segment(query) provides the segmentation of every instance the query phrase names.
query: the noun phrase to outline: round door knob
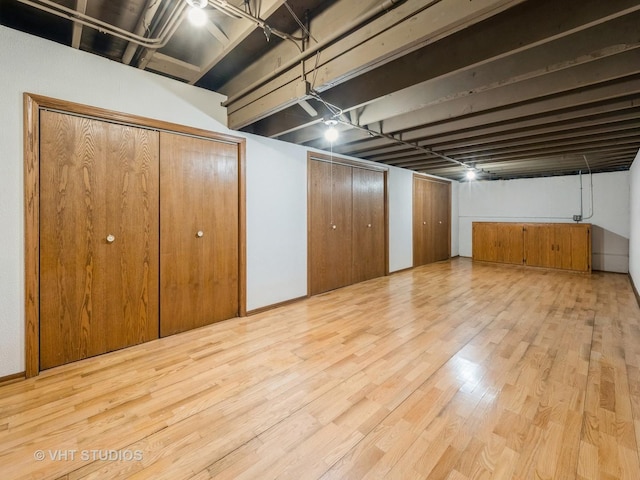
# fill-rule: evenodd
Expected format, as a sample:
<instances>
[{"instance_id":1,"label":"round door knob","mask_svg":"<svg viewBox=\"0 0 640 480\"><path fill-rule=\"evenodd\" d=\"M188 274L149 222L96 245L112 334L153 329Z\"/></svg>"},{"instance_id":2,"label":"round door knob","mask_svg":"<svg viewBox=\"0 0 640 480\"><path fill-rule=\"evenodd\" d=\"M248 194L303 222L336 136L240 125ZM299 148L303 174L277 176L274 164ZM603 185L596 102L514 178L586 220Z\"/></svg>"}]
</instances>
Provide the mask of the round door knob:
<instances>
[{"instance_id":1,"label":"round door knob","mask_svg":"<svg viewBox=\"0 0 640 480\"><path fill-rule=\"evenodd\" d=\"M426 225L427 222L425 221L423 221L423 225Z\"/></svg>"},{"instance_id":2,"label":"round door knob","mask_svg":"<svg viewBox=\"0 0 640 480\"><path fill-rule=\"evenodd\" d=\"M333 230L337 229L337 227L334 223L334 225L332 225L332 229L335 229Z\"/></svg>"},{"instance_id":3,"label":"round door knob","mask_svg":"<svg viewBox=\"0 0 640 480\"><path fill-rule=\"evenodd\" d=\"M115 240L115 236L111 234L108 234L106 238L106 242L110 244L114 242Z\"/></svg>"},{"instance_id":4,"label":"round door knob","mask_svg":"<svg viewBox=\"0 0 640 480\"><path fill-rule=\"evenodd\" d=\"M442 221L439 221L439 224L442 224Z\"/></svg>"},{"instance_id":5,"label":"round door knob","mask_svg":"<svg viewBox=\"0 0 640 480\"><path fill-rule=\"evenodd\" d=\"M371 228L372 226L372 224L368 224L367 227L367 228Z\"/></svg>"},{"instance_id":6,"label":"round door knob","mask_svg":"<svg viewBox=\"0 0 640 480\"><path fill-rule=\"evenodd\" d=\"M200 230L196 233L196 237L198 238L202 238L204 234L205 233L201 230Z\"/></svg>"}]
</instances>

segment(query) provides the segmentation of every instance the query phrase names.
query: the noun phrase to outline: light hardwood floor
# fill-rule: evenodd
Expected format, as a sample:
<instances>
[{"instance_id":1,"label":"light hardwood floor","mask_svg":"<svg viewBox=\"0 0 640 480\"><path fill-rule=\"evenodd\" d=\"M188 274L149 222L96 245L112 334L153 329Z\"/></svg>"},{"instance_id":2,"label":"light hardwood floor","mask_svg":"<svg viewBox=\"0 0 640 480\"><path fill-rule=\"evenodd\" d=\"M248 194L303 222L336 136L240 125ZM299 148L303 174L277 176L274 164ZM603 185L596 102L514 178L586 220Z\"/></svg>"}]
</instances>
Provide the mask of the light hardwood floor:
<instances>
[{"instance_id":1,"label":"light hardwood floor","mask_svg":"<svg viewBox=\"0 0 640 480\"><path fill-rule=\"evenodd\" d=\"M237 319L46 371L36 378L0 387L0 478L103 479L108 478L195 479L450 479L640 479L638 444L640 437L640 313L626 275L595 273L590 276L506 266L475 264L466 259L457 259L358 284L251 317Z\"/></svg>"}]
</instances>

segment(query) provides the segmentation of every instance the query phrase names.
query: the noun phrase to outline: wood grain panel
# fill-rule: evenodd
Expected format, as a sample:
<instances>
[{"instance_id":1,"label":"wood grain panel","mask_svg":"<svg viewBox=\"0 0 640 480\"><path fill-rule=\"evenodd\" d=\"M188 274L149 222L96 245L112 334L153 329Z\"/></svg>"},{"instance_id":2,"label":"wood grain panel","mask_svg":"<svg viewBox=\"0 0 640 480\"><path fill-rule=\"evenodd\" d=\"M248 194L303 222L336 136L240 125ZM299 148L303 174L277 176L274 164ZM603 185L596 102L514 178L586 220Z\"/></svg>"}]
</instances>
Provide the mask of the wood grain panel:
<instances>
[{"instance_id":1,"label":"wood grain panel","mask_svg":"<svg viewBox=\"0 0 640 480\"><path fill-rule=\"evenodd\" d=\"M472 251L473 259L477 261L483 261L494 262L498 260L498 227L496 223L477 222L473 222L472 231Z\"/></svg>"},{"instance_id":2,"label":"wood grain panel","mask_svg":"<svg viewBox=\"0 0 640 480\"><path fill-rule=\"evenodd\" d=\"M313 295L341 287L352 283L352 167L316 160L308 160L309 174L309 202L308 206L309 222L309 293Z\"/></svg>"},{"instance_id":3,"label":"wood grain panel","mask_svg":"<svg viewBox=\"0 0 640 480\"><path fill-rule=\"evenodd\" d=\"M160 182L161 186L160 208L161 216L160 252L161 284L160 330L163 337L236 316L238 312L238 159L236 146L203 139L163 132L160 136L161 160Z\"/></svg>"},{"instance_id":4,"label":"wood grain panel","mask_svg":"<svg viewBox=\"0 0 640 480\"><path fill-rule=\"evenodd\" d=\"M497 261L503 263L522 265L524 257L524 228L522 224L512 223L498 223L497 228L498 250Z\"/></svg>"},{"instance_id":5,"label":"wood grain panel","mask_svg":"<svg viewBox=\"0 0 640 480\"><path fill-rule=\"evenodd\" d=\"M555 230L556 260L555 264L556 268L586 272L590 270L591 248L590 229L590 225L586 224L563 224L555 226Z\"/></svg>"},{"instance_id":6,"label":"wood grain panel","mask_svg":"<svg viewBox=\"0 0 640 480\"><path fill-rule=\"evenodd\" d=\"M433 261L440 261L450 259L451 243L451 183L431 182L432 196L431 194L432 201L433 233Z\"/></svg>"},{"instance_id":7,"label":"wood grain panel","mask_svg":"<svg viewBox=\"0 0 640 480\"><path fill-rule=\"evenodd\" d=\"M158 133L152 131L51 112L41 112L40 167L40 365L43 369L132 345L157 337L158 233ZM111 234L115 237L114 243L108 243L106 237Z\"/></svg>"},{"instance_id":8,"label":"wood grain panel","mask_svg":"<svg viewBox=\"0 0 640 480\"><path fill-rule=\"evenodd\" d=\"M352 284L385 275L385 224L384 173L360 168L352 168L352 177L353 210L352 214L353 232L353 265Z\"/></svg>"},{"instance_id":9,"label":"wood grain panel","mask_svg":"<svg viewBox=\"0 0 640 480\"><path fill-rule=\"evenodd\" d=\"M531 266L551 268L555 268L555 226L546 224L526 224L525 229L524 241L526 265Z\"/></svg>"},{"instance_id":10,"label":"wood grain panel","mask_svg":"<svg viewBox=\"0 0 640 480\"><path fill-rule=\"evenodd\" d=\"M24 165L25 266L25 326L26 376L30 377L38 374L40 367L40 215L40 115L45 109L68 112L73 115L102 118L110 122L168 130L211 139L230 144L237 148L239 165L239 205L240 211L238 243L239 243L240 315L246 315L246 266L245 171L246 141L242 138L148 118L94 107L29 93L24 93Z\"/></svg>"},{"instance_id":11,"label":"wood grain panel","mask_svg":"<svg viewBox=\"0 0 640 480\"><path fill-rule=\"evenodd\" d=\"M414 267L450 258L451 230L451 190L450 183L435 180L414 174L413 187L413 257Z\"/></svg>"}]
</instances>

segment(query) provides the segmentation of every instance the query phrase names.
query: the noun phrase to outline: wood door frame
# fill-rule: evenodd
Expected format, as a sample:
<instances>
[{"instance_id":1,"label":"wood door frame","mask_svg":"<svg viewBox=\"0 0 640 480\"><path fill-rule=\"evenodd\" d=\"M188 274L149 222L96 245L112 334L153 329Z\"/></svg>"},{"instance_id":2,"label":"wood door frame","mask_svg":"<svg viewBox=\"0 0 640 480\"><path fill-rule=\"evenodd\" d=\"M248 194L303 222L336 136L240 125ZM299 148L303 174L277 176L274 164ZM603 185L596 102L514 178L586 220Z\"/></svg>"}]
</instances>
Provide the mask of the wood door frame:
<instances>
[{"instance_id":1,"label":"wood door frame","mask_svg":"<svg viewBox=\"0 0 640 480\"><path fill-rule=\"evenodd\" d=\"M310 266L312 261L311 254L311 215L309 198L311 190L311 179L309 173L309 165L311 161L319 161L382 172L383 176L384 200L384 250L385 276L389 276L389 219L388 196L388 174L389 168L383 165L377 165L369 163L361 162L343 157L308 151L307 154L307 297L311 297L311 271Z\"/></svg>"},{"instance_id":2,"label":"wood door frame","mask_svg":"<svg viewBox=\"0 0 640 480\"><path fill-rule=\"evenodd\" d=\"M448 229L448 245L447 249L448 253L448 258L451 259L451 247L452 215L451 211L452 205L452 190L451 186L452 182L447 180L433 177L418 173L414 173L412 183L412 209L414 208L416 199L415 198L415 184L416 180L425 181L429 181L435 183L448 185L449 194L448 197L448 207L447 211L449 228ZM413 230L415 227L415 220L413 217L414 213L412 210L412 243L415 237ZM412 264L416 268L415 255L413 252ZM415 252L415 246L411 248Z\"/></svg>"},{"instance_id":3,"label":"wood door frame","mask_svg":"<svg viewBox=\"0 0 640 480\"><path fill-rule=\"evenodd\" d=\"M39 262L40 213L39 209L40 197L40 111L47 109L71 115L77 115L114 123L205 138L237 145L238 152L238 239L239 259L238 264L239 316L246 316L246 139L155 119L113 111L29 93L23 93L24 110L23 133L24 166L25 295L25 308L26 378L33 377L39 373L39 328L40 322L39 301L40 297L39 280L40 273Z\"/></svg>"}]
</instances>

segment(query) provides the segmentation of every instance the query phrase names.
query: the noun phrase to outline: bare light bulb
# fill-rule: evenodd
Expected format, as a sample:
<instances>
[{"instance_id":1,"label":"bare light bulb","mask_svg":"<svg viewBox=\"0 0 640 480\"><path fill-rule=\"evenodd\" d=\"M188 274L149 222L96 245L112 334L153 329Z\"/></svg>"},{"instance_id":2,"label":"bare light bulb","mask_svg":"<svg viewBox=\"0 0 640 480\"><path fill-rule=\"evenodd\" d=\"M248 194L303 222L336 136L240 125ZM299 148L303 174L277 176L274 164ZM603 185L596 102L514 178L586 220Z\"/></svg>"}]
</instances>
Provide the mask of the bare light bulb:
<instances>
[{"instance_id":1,"label":"bare light bulb","mask_svg":"<svg viewBox=\"0 0 640 480\"><path fill-rule=\"evenodd\" d=\"M207 14L202 8L192 7L189 11L188 16L189 20L194 26L201 27L205 25L208 19Z\"/></svg>"},{"instance_id":2,"label":"bare light bulb","mask_svg":"<svg viewBox=\"0 0 640 480\"><path fill-rule=\"evenodd\" d=\"M338 131L335 127L331 126L325 132L325 137L328 141L332 143L336 141L337 140L339 136L339 132Z\"/></svg>"},{"instance_id":3,"label":"bare light bulb","mask_svg":"<svg viewBox=\"0 0 640 480\"><path fill-rule=\"evenodd\" d=\"M203 9L207 6L208 2L208 0L186 0L188 4L192 7L196 8Z\"/></svg>"},{"instance_id":4,"label":"bare light bulb","mask_svg":"<svg viewBox=\"0 0 640 480\"><path fill-rule=\"evenodd\" d=\"M466 172L466 176L467 180L474 180L476 177L476 173L475 171L471 169Z\"/></svg>"}]
</instances>

